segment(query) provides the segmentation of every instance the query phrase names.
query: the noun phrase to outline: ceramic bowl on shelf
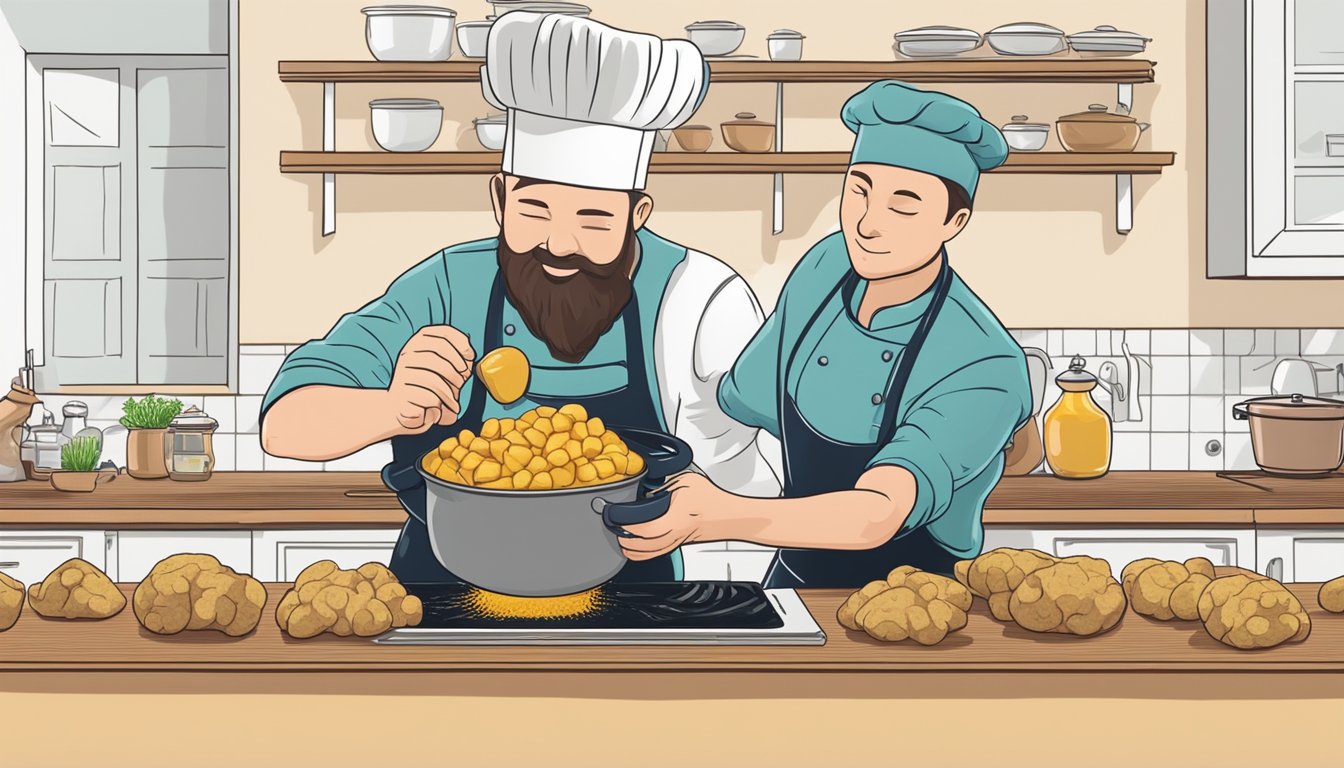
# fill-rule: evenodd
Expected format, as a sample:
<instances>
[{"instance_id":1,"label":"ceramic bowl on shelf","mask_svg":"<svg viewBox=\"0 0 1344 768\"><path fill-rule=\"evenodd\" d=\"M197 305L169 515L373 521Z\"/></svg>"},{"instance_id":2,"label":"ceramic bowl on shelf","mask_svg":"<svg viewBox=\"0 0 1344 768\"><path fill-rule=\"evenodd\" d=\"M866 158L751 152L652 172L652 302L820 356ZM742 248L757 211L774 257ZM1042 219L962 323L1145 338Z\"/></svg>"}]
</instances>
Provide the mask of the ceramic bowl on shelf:
<instances>
[{"instance_id":1,"label":"ceramic bowl on shelf","mask_svg":"<svg viewBox=\"0 0 1344 768\"><path fill-rule=\"evenodd\" d=\"M1109 113L1105 104L1091 104L1087 111L1061 116L1056 122L1056 129L1060 142L1067 152L1130 152L1134 150L1142 133L1149 128L1149 123L1142 123L1127 115Z\"/></svg>"},{"instance_id":2,"label":"ceramic bowl on shelf","mask_svg":"<svg viewBox=\"0 0 1344 768\"><path fill-rule=\"evenodd\" d=\"M456 12L448 8L413 5L385 5L362 8L366 21L366 39L370 52L378 61L447 61L451 56Z\"/></svg>"},{"instance_id":3,"label":"ceramic bowl on shelf","mask_svg":"<svg viewBox=\"0 0 1344 768\"><path fill-rule=\"evenodd\" d=\"M370 104L372 130L375 140L382 149L393 152L417 152L427 150L437 139L443 122L443 109L438 101L431 99L405 98L374 99Z\"/></svg>"},{"instance_id":4,"label":"ceramic bowl on shelf","mask_svg":"<svg viewBox=\"0 0 1344 768\"><path fill-rule=\"evenodd\" d=\"M1110 25L1103 25L1087 31L1075 33L1067 36L1068 43L1077 52L1123 54L1140 53L1146 49L1146 43L1152 40L1134 32L1122 31Z\"/></svg>"},{"instance_id":5,"label":"ceramic bowl on shelf","mask_svg":"<svg viewBox=\"0 0 1344 768\"><path fill-rule=\"evenodd\" d=\"M1066 41L1064 32L1056 27L1034 22L1019 22L998 27L986 33L985 40L994 51L1002 55L1019 56L1047 56L1067 50L1069 46Z\"/></svg>"},{"instance_id":6,"label":"ceramic bowl on shelf","mask_svg":"<svg viewBox=\"0 0 1344 768\"><path fill-rule=\"evenodd\" d=\"M482 58L486 57L489 32L494 20L479 20L459 23L456 28L456 35L459 48L464 56L470 58Z\"/></svg>"},{"instance_id":7,"label":"ceramic bowl on shelf","mask_svg":"<svg viewBox=\"0 0 1344 768\"><path fill-rule=\"evenodd\" d=\"M711 127L704 125L684 125L673 130L672 133L678 144L686 152L706 152L713 143L713 131Z\"/></svg>"},{"instance_id":8,"label":"ceramic bowl on shelf","mask_svg":"<svg viewBox=\"0 0 1344 768\"><path fill-rule=\"evenodd\" d=\"M701 53L706 56L723 56L731 54L739 48L745 37L746 31L742 25L730 21L713 20L709 21L698 21L685 27L689 40L700 49Z\"/></svg>"},{"instance_id":9,"label":"ceramic bowl on shelf","mask_svg":"<svg viewBox=\"0 0 1344 768\"><path fill-rule=\"evenodd\" d=\"M971 51L980 46L982 41L980 34L973 30L947 26L928 26L895 33L893 49L900 56L916 58L950 57Z\"/></svg>"},{"instance_id":10,"label":"ceramic bowl on shelf","mask_svg":"<svg viewBox=\"0 0 1344 768\"><path fill-rule=\"evenodd\" d=\"M1002 126L1001 130L1006 142L1012 151L1021 151L1032 152L1042 150L1049 136L1050 126L1044 123L1029 123L1026 115L1014 115L1010 123Z\"/></svg>"},{"instance_id":11,"label":"ceramic bowl on shelf","mask_svg":"<svg viewBox=\"0 0 1344 768\"><path fill-rule=\"evenodd\" d=\"M801 61L804 36L797 31L786 29L779 29L767 36L768 52L769 58L774 61Z\"/></svg>"},{"instance_id":12,"label":"ceramic bowl on shelf","mask_svg":"<svg viewBox=\"0 0 1344 768\"><path fill-rule=\"evenodd\" d=\"M743 112L737 114L735 120L725 122L721 124L721 130L725 143L735 151L747 153L764 153L773 150L775 135L775 128L774 124L759 120L754 113Z\"/></svg>"},{"instance_id":13,"label":"ceramic bowl on shelf","mask_svg":"<svg viewBox=\"0 0 1344 768\"><path fill-rule=\"evenodd\" d=\"M507 127L507 116L502 113L474 119L473 123L478 140L486 149L494 151L502 150L505 143Z\"/></svg>"}]
</instances>

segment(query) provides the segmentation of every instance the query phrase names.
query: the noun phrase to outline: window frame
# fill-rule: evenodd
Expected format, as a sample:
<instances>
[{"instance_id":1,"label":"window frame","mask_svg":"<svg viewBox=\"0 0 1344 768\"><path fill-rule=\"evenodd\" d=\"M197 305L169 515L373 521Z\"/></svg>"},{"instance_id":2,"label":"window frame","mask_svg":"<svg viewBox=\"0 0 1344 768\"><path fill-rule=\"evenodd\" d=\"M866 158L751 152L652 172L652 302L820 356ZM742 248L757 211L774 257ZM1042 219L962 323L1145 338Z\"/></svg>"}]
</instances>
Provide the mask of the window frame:
<instances>
[{"instance_id":1,"label":"window frame","mask_svg":"<svg viewBox=\"0 0 1344 768\"><path fill-rule=\"evenodd\" d=\"M237 3L230 3L228 54L139 55L73 54L25 54L25 209L23 215L25 251L21 272L24 286L23 343L33 351L39 392L128 394L151 393L237 393L239 384L238 211L239 200ZM49 68L85 68L128 67L134 69L191 68L209 60L226 62L228 91L228 221L227 308L225 362L226 380L217 384L184 384L177 382L130 382L84 385L56 384L49 368L44 370L46 345L44 252L46 232L45 179L45 136L42 71ZM123 133L119 142L137 141L136 136ZM139 259L138 253L123 256Z\"/></svg>"},{"instance_id":2,"label":"window frame","mask_svg":"<svg viewBox=\"0 0 1344 768\"><path fill-rule=\"evenodd\" d=\"M1293 198L1292 184L1294 118L1288 91L1298 69L1288 63L1288 52L1294 50L1293 25L1289 23L1290 0L1232 0L1207 4L1207 28L1207 273L1208 277L1289 278L1344 278L1344 227L1290 224L1289 219ZM1308 67L1301 73L1314 74Z\"/></svg>"}]
</instances>

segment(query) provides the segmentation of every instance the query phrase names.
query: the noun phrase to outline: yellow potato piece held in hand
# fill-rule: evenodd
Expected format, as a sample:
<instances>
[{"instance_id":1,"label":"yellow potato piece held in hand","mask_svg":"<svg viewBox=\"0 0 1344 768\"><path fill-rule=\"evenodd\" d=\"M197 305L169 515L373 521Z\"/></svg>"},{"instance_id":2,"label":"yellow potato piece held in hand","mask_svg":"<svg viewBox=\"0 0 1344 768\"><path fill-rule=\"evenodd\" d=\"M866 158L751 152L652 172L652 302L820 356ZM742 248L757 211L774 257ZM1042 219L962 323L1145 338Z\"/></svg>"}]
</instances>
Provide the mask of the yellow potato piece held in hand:
<instances>
[{"instance_id":1,"label":"yellow potato piece held in hand","mask_svg":"<svg viewBox=\"0 0 1344 768\"><path fill-rule=\"evenodd\" d=\"M504 346L494 349L488 353L477 363L476 372L481 382L485 386L491 397L501 404L508 405L520 399L526 392L530 377L530 364L525 354L517 348Z\"/></svg>"}]
</instances>

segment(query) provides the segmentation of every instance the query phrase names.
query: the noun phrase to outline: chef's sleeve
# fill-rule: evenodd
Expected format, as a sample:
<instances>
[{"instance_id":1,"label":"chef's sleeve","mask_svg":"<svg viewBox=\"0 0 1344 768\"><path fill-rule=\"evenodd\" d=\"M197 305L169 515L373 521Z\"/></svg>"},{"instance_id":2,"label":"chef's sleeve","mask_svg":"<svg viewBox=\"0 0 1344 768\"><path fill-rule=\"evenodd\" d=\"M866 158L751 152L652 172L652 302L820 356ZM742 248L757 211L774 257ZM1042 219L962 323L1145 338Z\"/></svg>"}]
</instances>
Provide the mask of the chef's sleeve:
<instances>
[{"instance_id":1,"label":"chef's sleeve","mask_svg":"<svg viewBox=\"0 0 1344 768\"><path fill-rule=\"evenodd\" d=\"M775 472L762 454L758 439L762 434L755 424L745 423L724 411L717 396L720 384L762 323L763 313L751 289L740 276L734 275L716 290L706 305L695 334L691 363L693 375L687 379L689 386L680 394L673 432L691 445L696 464L719 486L735 493L752 496L777 496L781 488Z\"/></svg>"},{"instance_id":2,"label":"chef's sleeve","mask_svg":"<svg viewBox=\"0 0 1344 768\"><path fill-rule=\"evenodd\" d=\"M431 258L410 269L397 278L383 295L354 312L342 316L325 336L305 343L288 356L268 390L262 404L262 415L276 401L289 392L305 386L320 385L355 388L386 388L390 385L397 357L405 343L423 326L447 323L449 296L443 258Z\"/></svg>"},{"instance_id":3,"label":"chef's sleeve","mask_svg":"<svg viewBox=\"0 0 1344 768\"><path fill-rule=\"evenodd\" d=\"M903 467L913 474L917 483L916 500L902 528L903 533L920 527L941 516L949 507L955 490L979 475L994 462L1001 461L1001 454L1015 430L1030 417L1031 397L1025 362L1021 356L1004 355L985 358L954 371L910 403L908 414L902 415L892 440L877 452L867 467L890 465Z\"/></svg>"},{"instance_id":4,"label":"chef's sleeve","mask_svg":"<svg viewBox=\"0 0 1344 768\"><path fill-rule=\"evenodd\" d=\"M766 318L756 334L745 346L727 374L723 378L718 390L718 401L724 412L739 422L765 430L776 439L780 437L779 414L779 378L782 311L778 308Z\"/></svg>"}]
</instances>

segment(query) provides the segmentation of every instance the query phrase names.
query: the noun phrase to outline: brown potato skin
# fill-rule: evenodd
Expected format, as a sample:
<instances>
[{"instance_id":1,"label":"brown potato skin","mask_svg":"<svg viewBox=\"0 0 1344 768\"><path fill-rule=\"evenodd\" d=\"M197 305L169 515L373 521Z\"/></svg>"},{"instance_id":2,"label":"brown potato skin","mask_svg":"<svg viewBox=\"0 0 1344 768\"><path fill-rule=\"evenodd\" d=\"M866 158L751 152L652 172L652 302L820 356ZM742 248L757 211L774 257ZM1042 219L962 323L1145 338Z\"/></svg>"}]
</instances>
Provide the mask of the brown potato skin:
<instances>
[{"instance_id":1,"label":"brown potato skin","mask_svg":"<svg viewBox=\"0 0 1344 768\"><path fill-rule=\"evenodd\" d=\"M333 561L323 560L309 566L300 573L292 588L282 597L275 614L277 625L292 638L303 639L327 633L343 636L373 637L394 628L418 625L423 615L423 607L419 598L408 594L389 569L379 563L367 563L355 570L342 570Z\"/></svg>"},{"instance_id":2,"label":"brown potato skin","mask_svg":"<svg viewBox=\"0 0 1344 768\"><path fill-rule=\"evenodd\" d=\"M851 594L837 612L837 621L849 630L862 630L875 639L892 642L909 639L924 645L935 645L967 623L966 611L971 605L971 594L965 586L944 576L919 571L911 566L900 566L889 573L887 579L873 581Z\"/></svg>"},{"instance_id":3,"label":"brown potato skin","mask_svg":"<svg viewBox=\"0 0 1344 768\"><path fill-rule=\"evenodd\" d=\"M1037 550L1021 550L1009 548L999 548L982 554L970 561L960 561L968 564L964 568L965 578L963 583L973 593L987 600L992 613L999 621L1012 621L1009 606L1010 595L1030 573L1058 562L1058 558ZM953 571L959 574L963 572L958 562Z\"/></svg>"},{"instance_id":4,"label":"brown potato skin","mask_svg":"<svg viewBox=\"0 0 1344 768\"><path fill-rule=\"evenodd\" d=\"M137 587L132 598L133 610L138 622L148 631L163 635L173 635L184 631L215 630L232 637L247 635L258 626L267 598L263 585L249 575L237 573L209 554L178 554L166 558L157 563Z\"/></svg>"},{"instance_id":5,"label":"brown potato skin","mask_svg":"<svg viewBox=\"0 0 1344 768\"><path fill-rule=\"evenodd\" d=\"M1089 636L1107 631L1116 625L1122 617L1126 606L1126 599L1121 585L1111 575L1109 565L1104 561L1087 557L1071 557L1026 575L1009 599L1009 613L1018 625L1029 631Z\"/></svg>"},{"instance_id":6,"label":"brown potato skin","mask_svg":"<svg viewBox=\"0 0 1344 768\"><path fill-rule=\"evenodd\" d=\"M1332 613L1344 613L1344 575L1323 584L1318 593L1317 599L1320 606L1325 610Z\"/></svg>"},{"instance_id":7,"label":"brown potato skin","mask_svg":"<svg viewBox=\"0 0 1344 768\"><path fill-rule=\"evenodd\" d=\"M41 582L29 588L28 596L29 604L39 615L49 618L80 619L106 619L116 615L126 606L126 598L107 576L87 561L77 558L73 558L63 563L55 569Z\"/></svg>"},{"instance_id":8,"label":"brown potato skin","mask_svg":"<svg viewBox=\"0 0 1344 768\"><path fill-rule=\"evenodd\" d=\"M1209 635L1220 642L1242 650L1269 648L1288 642L1301 642L1309 636L1311 627L1309 617L1295 596L1283 584L1258 574L1238 573L1213 580L1199 597L1199 614Z\"/></svg>"},{"instance_id":9,"label":"brown potato skin","mask_svg":"<svg viewBox=\"0 0 1344 768\"><path fill-rule=\"evenodd\" d=\"M837 611L837 621L845 628L857 631L863 629L856 619L857 613L862 606L874 597L892 587L885 579L870 582L850 595Z\"/></svg>"},{"instance_id":10,"label":"brown potato skin","mask_svg":"<svg viewBox=\"0 0 1344 768\"><path fill-rule=\"evenodd\" d=\"M13 626L19 618L22 611L24 600L24 585L6 574L0 573L0 632L7 630Z\"/></svg>"},{"instance_id":11,"label":"brown potato skin","mask_svg":"<svg viewBox=\"0 0 1344 768\"><path fill-rule=\"evenodd\" d=\"M1191 558L1183 563L1146 558L1128 564L1122 574L1122 585L1132 608L1136 613L1161 621L1177 619L1191 621L1199 619L1198 600L1203 591L1214 578L1214 565L1205 558Z\"/></svg>"}]
</instances>

